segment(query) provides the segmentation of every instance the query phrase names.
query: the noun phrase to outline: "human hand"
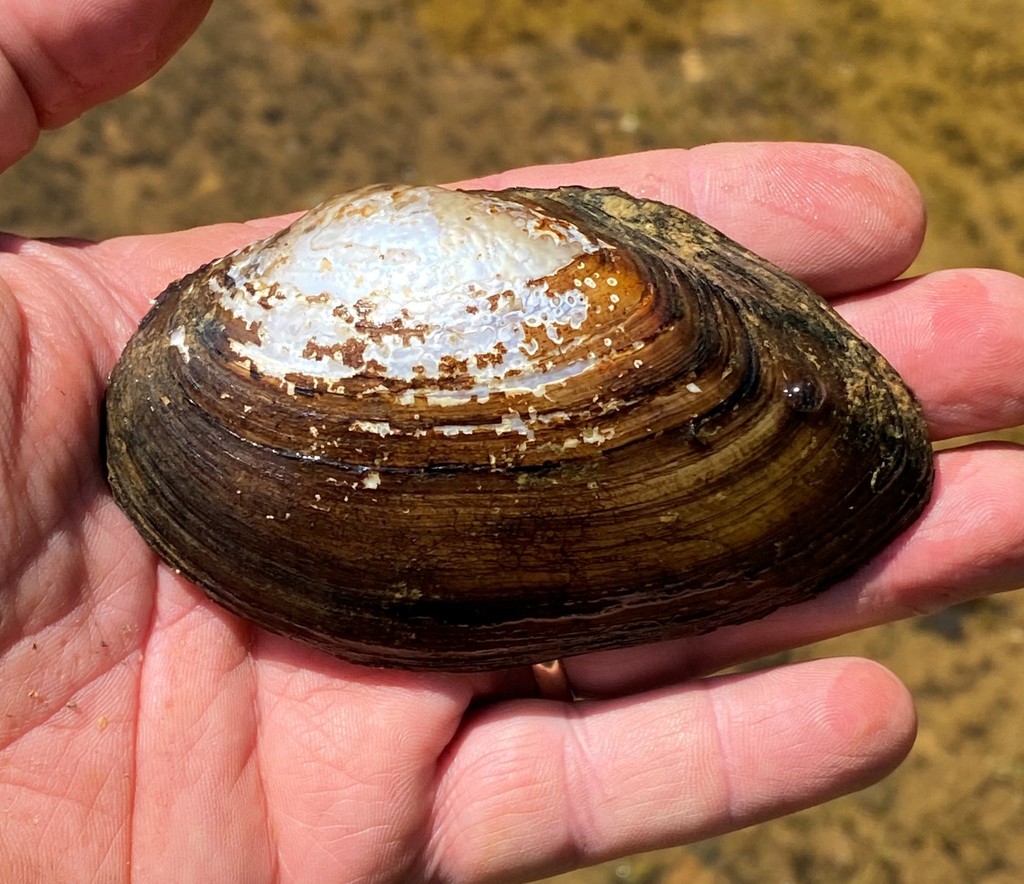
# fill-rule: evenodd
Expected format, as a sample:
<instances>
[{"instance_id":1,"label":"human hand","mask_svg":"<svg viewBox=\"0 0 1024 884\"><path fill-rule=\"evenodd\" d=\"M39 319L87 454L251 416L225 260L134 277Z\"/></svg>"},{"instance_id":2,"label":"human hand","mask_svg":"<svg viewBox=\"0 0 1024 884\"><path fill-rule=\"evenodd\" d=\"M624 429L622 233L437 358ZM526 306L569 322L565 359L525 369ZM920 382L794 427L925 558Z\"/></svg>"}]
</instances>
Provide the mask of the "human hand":
<instances>
[{"instance_id":1,"label":"human hand","mask_svg":"<svg viewBox=\"0 0 1024 884\"><path fill-rule=\"evenodd\" d=\"M526 670L473 676L379 671L339 662L239 622L157 561L114 505L104 484L98 443L100 405L107 373L152 295L176 275L281 225L274 220L88 245L3 239L0 257L0 394L3 527L0 531L0 695L3 707L0 780L7 816L0 838L8 868L31 880L40 868L113 879L302 880L522 879L632 851L699 838L816 803L867 783L889 771L910 746L915 721L907 694L891 675L865 660L824 660L739 676L698 678L725 664L1021 582L1024 492L1019 451L994 445L939 454L936 497L919 523L866 571L815 601L754 623L695 639L572 659L566 665L574 688L596 699L574 705L538 699ZM687 207L815 285L882 349L920 394L936 438L1024 421L1021 279L989 271L953 271L887 285L912 257L923 233L919 198L904 173L878 155L852 148L800 145L720 145L509 173L485 184L609 183Z\"/></svg>"},{"instance_id":2,"label":"human hand","mask_svg":"<svg viewBox=\"0 0 1024 884\"><path fill-rule=\"evenodd\" d=\"M275 220L89 245L0 239L0 660L0 795L5 812L0 847L9 880L445 880L524 879L629 852L700 838L813 804L866 784L890 770L910 747L914 723L909 697L891 675L864 660L817 661L740 676L699 678L729 663L1023 582L1020 452L996 445L940 454L934 502L918 524L865 572L817 601L702 638L567 660L574 688L594 698L574 705L537 699L528 670L471 676L376 671L336 661L238 622L156 560L112 503L101 474L98 419L105 376L152 295L181 273L281 225ZM721 145L510 173L485 185L613 184L688 208L823 291L884 352L921 395L936 439L1024 421L1022 281L988 271L954 271L886 286L910 262L924 232L920 200L906 176L882 157L856 149L802 145Z\"/></svg>"}]
</instances>

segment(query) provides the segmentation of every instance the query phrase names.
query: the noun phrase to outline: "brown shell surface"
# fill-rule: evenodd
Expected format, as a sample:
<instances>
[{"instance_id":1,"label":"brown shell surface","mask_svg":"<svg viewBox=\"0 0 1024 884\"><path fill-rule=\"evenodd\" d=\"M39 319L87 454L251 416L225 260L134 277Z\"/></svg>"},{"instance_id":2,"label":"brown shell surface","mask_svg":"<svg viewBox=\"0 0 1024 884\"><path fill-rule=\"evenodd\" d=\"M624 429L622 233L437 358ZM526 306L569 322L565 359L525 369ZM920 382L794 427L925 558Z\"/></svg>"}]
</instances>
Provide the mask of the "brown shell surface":
<instances>
[{"instance_id":1,"label":"brown shell surface","mask_svg":"<svg viewBox=\"0 0 1024 884\"><path fill-rule=\"evenodd\" d=\"M435 377L389 378L387 366L360 363L352 348L332 355L357 365L344 384L311 377L268 378L230 347L231 339L259 333L225 316L216 296L240 284L230 273L238 254L205 266L162 292L113 371L106 401L106 452L110 483L117 502L160 555L228 609L257 624L358 663L414 669L484 670L707 632L804 600L857 571L912 523L931 495L932 453L918 404L895 370L815 293L701 221L677 209L610 189L565 188L549 190L512 189L496 195L592 234L603 246L587 258L589 279L615 277L618 311L593 310L571 341L539 336L521 387L507 384L487 395L464 395L473 366L442 360ZM556 375L563 360L589 358L587 370L566 378ZM403 343L415 349L425 331L406 328ZM266 249L274 237L240 254ZM571 285L553 278L551 291Z\"/></svg>"}]
</instances>

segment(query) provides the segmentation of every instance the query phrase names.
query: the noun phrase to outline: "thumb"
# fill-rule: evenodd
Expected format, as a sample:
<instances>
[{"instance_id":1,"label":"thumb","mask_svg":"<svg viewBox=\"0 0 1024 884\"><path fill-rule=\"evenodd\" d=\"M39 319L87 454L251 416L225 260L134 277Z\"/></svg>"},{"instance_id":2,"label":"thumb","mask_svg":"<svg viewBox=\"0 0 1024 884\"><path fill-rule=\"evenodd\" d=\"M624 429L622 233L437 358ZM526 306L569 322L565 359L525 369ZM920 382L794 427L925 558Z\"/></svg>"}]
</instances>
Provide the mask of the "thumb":
<instances>
[{"instance_id":1,"label":"thumb","mask_svg":"<svg viewBox=\"0 0 1024 884\"><path fill-rule=\"evenodd\" d=\"M193 32L205 14L212 0L69 0L59 3L40 3L35 0L0 0L0 149L0 170L7 168L30 150L42 129L61 126L97 104L124 93L154 74Z\"/></svg>"}]
</instances>

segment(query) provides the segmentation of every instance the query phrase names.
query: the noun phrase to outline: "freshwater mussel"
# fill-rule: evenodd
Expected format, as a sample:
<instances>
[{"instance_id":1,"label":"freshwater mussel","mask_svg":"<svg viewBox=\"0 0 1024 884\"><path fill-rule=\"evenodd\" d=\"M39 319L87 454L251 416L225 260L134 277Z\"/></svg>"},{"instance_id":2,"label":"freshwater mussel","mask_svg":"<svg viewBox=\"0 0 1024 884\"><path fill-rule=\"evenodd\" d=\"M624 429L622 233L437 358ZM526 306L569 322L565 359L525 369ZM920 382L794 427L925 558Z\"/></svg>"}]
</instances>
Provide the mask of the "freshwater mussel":
<instances>
[{"instance_id":1,"label":"freshwater mussel","mask_svg":"<svg viewBox=\"0 0 1024 884\"><path fill-rule=\"evenodd\" d=\"M860 568L915 520L931 494L932 452L918 404L895 371L811 290L686 212L613 189L454 191L431 187L375 186L327 201L278 234L204 266L160 294L112 373L106 403L108 473L115 499L158 553L225 607L258 624L356 662L413 669L481 670L699 633L755 618L814 595Z\"/></svg>"}]
</instances>

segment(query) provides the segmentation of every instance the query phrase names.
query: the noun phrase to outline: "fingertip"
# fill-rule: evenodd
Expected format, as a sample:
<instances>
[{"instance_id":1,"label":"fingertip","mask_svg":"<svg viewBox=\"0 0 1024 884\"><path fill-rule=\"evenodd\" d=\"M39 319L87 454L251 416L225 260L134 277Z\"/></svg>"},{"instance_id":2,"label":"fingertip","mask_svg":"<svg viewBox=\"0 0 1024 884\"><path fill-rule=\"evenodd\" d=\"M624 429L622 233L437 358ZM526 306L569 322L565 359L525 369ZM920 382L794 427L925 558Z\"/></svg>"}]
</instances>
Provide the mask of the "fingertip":
<instances>
[{"instance_id":1,"label":"fingertip","mask_svg":"<svg viewBox=\"0 0 1024 884\"><path fill-rule=\"evenodd\" d=\"M92 0L88 2L65 4L20 3L5 9L6 28L0 37L0 107L6 123L12 89L17 94L19 113L27 100L33 118L27 130L23 119L15 119L12 131L24 138L26 132L38 132L38 128L56 128L77 118L87 109L123 93L153 75L186 40L204 18L212 0L162 0L146 3L126 3L115 0Z\"/></svg>"},{"instance_id":2,"label":"fingertip","mask_svg":"<svg viewBox=\"0 0 1024 884\"><path fill-rule=\"evenodd\" d=\"M851 770L855 779L873 782L895 768L908 754L916 738L917 718L912 695L899 678L879 663L862 658L840 658L829 662L836 668L832 684L826 688L823 698L826 712L824 727L832 729L837 745L845 746L849 754L865 761L858 778L856 767Z\"/></svg>"},{"instance_id":3,"label":"fingertip","mask_svg":"<svg viewBox=\"0 0 1024 884\"><path fill-rule=\"evenodd\" d=\"M787 269L821 292L833 293L855 291L883 283L899 275L911 264L920 249L926 227L923 197L910 175L895 161L873 150L852 145L791 142L715 143L690 150L686 160L693 211L732 237Z\"/></svg>"},{"instance_id":4,"label":"fingertip","mask_svg":"<svg viewBox=\"0 0 1024 884\"><path fill-rule=\"evenodd\" d=\"M32 102L17 72L4 52L0 49L0 119L4 119L4 135L0 140L0 172L10 167L29 152L39 137L39 125Z\"/></svg>"},{"instance_id":5,"label":"fingertip","mask_svg":"<svg viewBox=\"0 0 1024 884\"><path fill-rule=\"evenodd\" d=\"M754 770L762 768L770 751L776 769L804 785L792 794L804 801L825 781L831 798L878 778L901 761L911 747L916 731L916 716L911 695L899 679L886 668L870 660L850 657L813 660L747 673L716 676L704 682L714 697L719 734L732 736L724 740L726 762L734 769Z\"/></svg>"},{"instance_id":6,"label":"fingertip","mask_svg":"<svg viewBox=\"0 0 1024 884\"><path fill-rule=\"evenodd\" d=\"M909 752L916 734L916 715L907 689L884 666L854 657L808 661L753 673L721 676L711 680L722 775L727 788L729 813L716 818L711 831L725 831L725 823L734 828L738 819L744 826L795 811L868 787L894 770Z\"/></svg>"}]
</instances>

